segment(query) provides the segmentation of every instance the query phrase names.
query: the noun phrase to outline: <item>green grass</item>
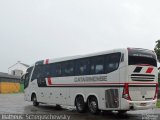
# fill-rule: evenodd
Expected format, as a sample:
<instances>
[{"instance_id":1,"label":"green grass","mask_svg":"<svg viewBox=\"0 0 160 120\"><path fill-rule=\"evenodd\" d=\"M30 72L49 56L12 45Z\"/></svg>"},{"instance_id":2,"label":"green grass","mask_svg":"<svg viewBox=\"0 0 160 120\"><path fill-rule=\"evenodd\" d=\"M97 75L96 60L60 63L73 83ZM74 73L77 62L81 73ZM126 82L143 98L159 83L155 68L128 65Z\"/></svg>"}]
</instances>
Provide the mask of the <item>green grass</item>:
<instances>
[{"instance_id":1,"label":"green grass","mask_svg":"<svg viewBox=\"0 0 160 120\"><path fill-rule=\"evenodd\" d=\"M24 92L24 84L20 84L20 91L18 92Z\"/></svg>"},{"instance_id":2,"label":"green grass","mask_svg":"<svg viewBox=\"0 0 160 120\"><path fill-rule=\"evenodd\" d=\"M157 106L156 104L157 108L160 108L160 98L157 102Z\"/></svg>"}]
</instances>

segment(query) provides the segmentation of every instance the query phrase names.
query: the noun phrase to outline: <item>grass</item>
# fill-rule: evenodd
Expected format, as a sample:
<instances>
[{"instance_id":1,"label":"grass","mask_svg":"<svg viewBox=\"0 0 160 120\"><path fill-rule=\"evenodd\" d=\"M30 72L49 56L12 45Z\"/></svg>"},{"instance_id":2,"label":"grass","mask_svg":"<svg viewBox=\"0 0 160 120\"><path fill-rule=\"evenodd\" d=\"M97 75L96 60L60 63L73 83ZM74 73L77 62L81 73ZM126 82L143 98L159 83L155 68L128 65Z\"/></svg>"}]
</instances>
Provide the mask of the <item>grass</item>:
<instances>
[{"instance_id":1,"label":"grass","mask_svg":"<svg viewBox=\"0 0 160 120\"><path fill-rule=\"evenodd\" d=\"M157 108L160 108L160 99L158 100L157 101L157 106L156 104Z\"/></svg>"},{"instance_id":2,"label":"grass","mask_svg":"<svg viewBox=\"0 0 160 120\"><path fill-rule=\"evenodd\" d=\"M18 92L24 92L24 84L20 84L20 91Z\"/></svg>"}]
</instances>

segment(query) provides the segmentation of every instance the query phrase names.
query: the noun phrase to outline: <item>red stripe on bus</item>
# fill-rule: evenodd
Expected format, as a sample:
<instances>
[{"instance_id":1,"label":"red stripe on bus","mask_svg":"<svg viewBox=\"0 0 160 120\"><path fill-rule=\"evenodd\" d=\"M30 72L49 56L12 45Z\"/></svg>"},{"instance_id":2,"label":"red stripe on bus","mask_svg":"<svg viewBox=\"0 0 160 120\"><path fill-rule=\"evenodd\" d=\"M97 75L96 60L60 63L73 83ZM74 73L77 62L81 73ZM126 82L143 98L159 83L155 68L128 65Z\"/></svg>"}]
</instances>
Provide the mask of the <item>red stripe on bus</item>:
<instances>
[{"instance_id":1,"label":"red stripe on bus","mask_svg":"<svg viewBox=\"0 0 160 120\"><path fill-rule=\"evenodd\" d=\"M48 79L48 83L49 85L53 85L50 77Z\"/></svg>"},{"instance_id":2,"label":"red stripe on bus","mask_svg":"<svg viewBox=\"0 0 160 120\"><path fill-rule=\"evenodd\" d=\"M152 73L153 69L152 67L149 67L146 72L147 73Z\"/></svg>"},{"instance_id":3,"label":"red stripe on bus","mask_svg":"<svg viewBox=\"0 0 160 120\"><path fill-rule=\"evenodd\" d=\"M72 83L74 84L50 84L53 85L63 85L61 86L66 85L76 85L74 86L79 85L85 85L83 86L88 85L96 85L97 84L98 85L102 84L100 85L104 85L109 84L107 85L116 84L114 85L122 84L120 85L124 84L122 85L127 84L144 84L142 85L146 84L144 85L149 84L147 85L151 84L155 84L155 85L159 83L74 83L76 84Z\"/></svg>"},{"instance_id":4,"label":"red stripe on bus","mask_svg":"<svg viewBox=\"0 0 160 120\"><path fill-rule=\"evenodd\" d=\"M49 63L49 59L46 59L45 64L48 64Z\"/></svg>"}]
</instances>

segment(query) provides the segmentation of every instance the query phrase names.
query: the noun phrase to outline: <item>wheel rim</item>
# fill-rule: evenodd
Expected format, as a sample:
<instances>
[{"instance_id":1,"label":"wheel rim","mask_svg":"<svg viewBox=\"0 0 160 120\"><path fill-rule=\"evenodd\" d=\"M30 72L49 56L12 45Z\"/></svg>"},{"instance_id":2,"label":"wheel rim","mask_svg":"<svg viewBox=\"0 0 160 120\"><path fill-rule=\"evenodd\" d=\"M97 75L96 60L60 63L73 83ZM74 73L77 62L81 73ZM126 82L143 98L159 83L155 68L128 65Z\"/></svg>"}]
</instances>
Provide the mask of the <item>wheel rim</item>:
<instances>
[{"instance_id":1,"label":"wheel rim","mask_svg":"<svg viewBox=\"0 0 160 120\"><path fill-rule=\"evenodd\" d=\"M94 113L97 111L97 105L96 101L91 101L89 105L90 110L93 114Z\"/></svg>"},{"instance_id":2,"label":"wheel rim","mask_svg":"<svg viewBox=\"0 0 160 120\"><path fill-rule=\"evenodd\" d=\"M36 105L37 103L37 99L35 95L33 98L33 104Z\"/></svg>"},{"instance_id":3,"label":"wheel rim","mask_svg":"<svg viewBox=\"0 0 160 120\"><path fill-rule=\"evenodd\" d=\"M37 100L35 96L33 99L34 102L37 102Z\"/></svg>"},{"instance_id":4,"label":"wheel rim","mask_svg":"<svg viewBox=\"0 0 160 120\"><path fill-rule=\"evenodd\" d=\"M82 104L78 103L77 106L79 110L82 110Z\"/></svg>"}]
</instances>

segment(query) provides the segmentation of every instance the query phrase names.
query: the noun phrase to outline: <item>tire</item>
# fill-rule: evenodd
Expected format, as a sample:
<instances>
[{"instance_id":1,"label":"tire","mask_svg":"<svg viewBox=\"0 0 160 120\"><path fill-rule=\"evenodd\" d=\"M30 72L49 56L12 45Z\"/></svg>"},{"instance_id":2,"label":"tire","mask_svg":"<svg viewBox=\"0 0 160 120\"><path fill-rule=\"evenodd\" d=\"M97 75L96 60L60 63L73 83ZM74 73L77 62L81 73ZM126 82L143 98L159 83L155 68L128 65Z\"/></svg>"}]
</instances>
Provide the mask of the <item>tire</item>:
<instances>
[{"instance_id":1,"label":"tire","mask_svg":"<svg viewBox=\"0 0 160 120\"><path fill-rule=\"evenodd\" d=\"M55 109L57 110L61 110L62 108L60 105L56 104Z\"/></svg>"},{"instance_id":2,"label":"tire","mask_svg":"<svg viewBox=\"0 0 160 120\"><path fill-rule=\"evenodd\" d=\"M88 101L88 108L90 112L90 113L94 114L98 114L99 112L98 106L98 102L96 97L91 97Z\"/></svg>"},{"instance_id":3,"label":"tire","mask_svg":"<svg viewBox=\"0 0 160 120\"><path fill-rule=\"evenodd\" d=\"M39 104L39 102L37 102L37 98L35 94L34 94L32 98L33 104L33 106L38 106Z\"/></svg>"},{"instance_id":4,"label":"tire","mask_svg":"<svg viewBox=\"0 0 160 120\"><path fill-rule=\"evenodd\" d=\"M84 98L81 96L77 96L75 102L76 110L80 113L84 113L86 109L86 105L84 101Z\"/></svg>"}]
</instances>

